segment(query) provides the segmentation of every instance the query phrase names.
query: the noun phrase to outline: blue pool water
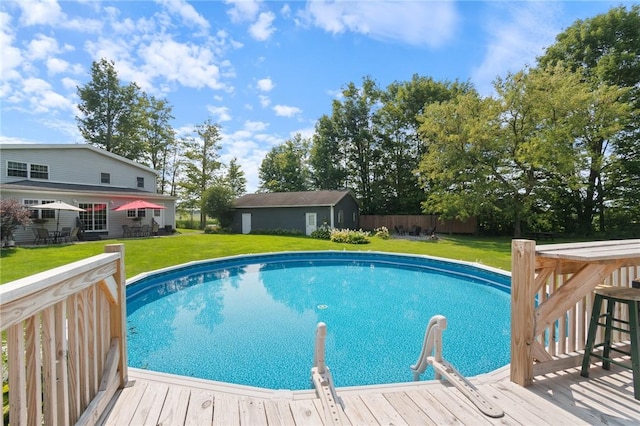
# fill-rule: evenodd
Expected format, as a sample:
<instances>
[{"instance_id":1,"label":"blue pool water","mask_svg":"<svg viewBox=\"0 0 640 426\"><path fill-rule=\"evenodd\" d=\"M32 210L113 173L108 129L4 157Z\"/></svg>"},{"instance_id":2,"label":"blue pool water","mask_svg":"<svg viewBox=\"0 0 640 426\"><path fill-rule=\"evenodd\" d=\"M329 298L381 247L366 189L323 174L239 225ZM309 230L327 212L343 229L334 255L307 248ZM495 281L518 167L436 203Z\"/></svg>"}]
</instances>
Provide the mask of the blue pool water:
<instances>
[{"instance_id":1,"label":"blue pool water","mask_svg":"<svg viewBox=\"0 0 640 426\"><path fill-rule=\"evenodd\" d=\"M422 257L361 252L304 252L234 257L195 264L150 275L137 280L127 287L129 363L132 367L266 388L300 390L310 388L309 378L313 357L315 326L321 321L327 324L326 361L332 372L337 387L402 382L413 380L409 366L417 361L428 320L436 313L448 317L448 328L444 333L444 357L466 376L473 376L504 366L509 362L510 320L509 276L469 265ZM433 378L432 371L428 370L423 379Z\"/></svg>"}]
</instances>

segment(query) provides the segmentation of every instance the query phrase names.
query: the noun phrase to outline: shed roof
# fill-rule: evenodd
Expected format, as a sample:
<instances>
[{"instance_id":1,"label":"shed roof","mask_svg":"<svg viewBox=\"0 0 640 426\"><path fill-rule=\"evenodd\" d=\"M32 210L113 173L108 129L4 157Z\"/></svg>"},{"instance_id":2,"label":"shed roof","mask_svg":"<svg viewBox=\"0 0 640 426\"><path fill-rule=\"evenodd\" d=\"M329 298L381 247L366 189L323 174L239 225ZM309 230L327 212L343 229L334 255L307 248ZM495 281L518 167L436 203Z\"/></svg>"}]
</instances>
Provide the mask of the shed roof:
<instances>
[{"instance_id":1,"label":"shed roof","mask_svg":"<svg viewBox=\"0 0 640 426\"><path fill-rule=\"evenodd\" d=\"M234 207L239 208L257 208L280 207L322 206L334 206L347 196L352 196L349 190L320 190L318 191L284 192L247 194L235 200Z\"/></svg>"}]
</instances>

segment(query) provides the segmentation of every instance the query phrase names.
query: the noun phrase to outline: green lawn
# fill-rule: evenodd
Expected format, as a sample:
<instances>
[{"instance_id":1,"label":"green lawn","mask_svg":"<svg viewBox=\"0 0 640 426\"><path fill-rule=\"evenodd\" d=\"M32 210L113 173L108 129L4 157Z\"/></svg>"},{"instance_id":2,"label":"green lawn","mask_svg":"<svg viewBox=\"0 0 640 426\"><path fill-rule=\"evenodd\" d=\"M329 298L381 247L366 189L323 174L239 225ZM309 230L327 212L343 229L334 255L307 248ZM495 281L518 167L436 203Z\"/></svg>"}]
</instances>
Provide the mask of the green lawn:
<instances>
[{"instance_id":1,"label":"green lawn","mask_svg":"<svg viewBox=\"0 0 640 426\"><path fill-rule=\"evenodd\" d=\"M241 254L271 252L313 250L353 250L391 252L427 255L479 263L510 271L510 238L480 238L468 236L444 236L436 241L415 241L403 239L395 239L385 240L373 237L370 244L361 245L341 244L304 237L253 235L240 235L204 234L200 232L186 232L180 235L156 238L111 240L78 243L58 246L20 247L13 249L4 249L0 251L0 283L5 283L104 252L105 244L121 243L125 244L125 261L127 278L141 273L191 261Z\"/></svg>"}]
</instances>

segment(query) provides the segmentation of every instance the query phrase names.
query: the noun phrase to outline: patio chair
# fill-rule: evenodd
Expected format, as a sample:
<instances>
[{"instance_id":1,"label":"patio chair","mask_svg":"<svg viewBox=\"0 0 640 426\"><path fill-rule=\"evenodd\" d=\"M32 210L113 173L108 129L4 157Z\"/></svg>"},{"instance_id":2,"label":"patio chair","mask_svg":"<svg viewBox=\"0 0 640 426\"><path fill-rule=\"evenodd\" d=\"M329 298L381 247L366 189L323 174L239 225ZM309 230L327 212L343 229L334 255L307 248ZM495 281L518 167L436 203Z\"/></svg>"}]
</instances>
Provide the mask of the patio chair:
<instances>
[{"instance_id":1,"label":"patio chair","mask_svg":"<svg viewBox=\"0 0 640 426\"><path fill-rule=\"evenodd\" d=\"M35 228L31 228L34 235L34 244L38 244L40 240L39 234L37 228L33 227Z\"/></svg>"},{"instance_id":2,"label":"patio chair","mask_svg":"<svg viewBox=\"0 0 640 426\"><path fill-rule=\"evenodd\" d=\"M133 235L132 231L128 225L122 225L123 231L123 238L132 237Z\"/></svg>"},{"instance_id":3,"label":"patio chair","mask_svg":"<svg viewBox=\"0 0 640 426\"><path fill-rule=\"evenodd\" d=\"M63 227L61 230L60 236L61 240L70 242L71 227Z\"/></svg>"},{"instance_id":4,"label":"patio chair","mask_svg":"<svg viewBox=\"0 0 640 426\"><path fill-rule=\"evenodd\" d=\"M406 233L403 226L401 225L397 226L395 228L398 235L405 235Z\"/></svg>"},{"instance_id":5,"label":"patio chair","mask_svg":"<svg viewBox=\"0 0 640 426\"><path fill-rule=\"evenodd\" d=\"M47 244L50 240L49 232L47 229L43 228L35 228L37 229L38 237L38 243L42 242L43 244Z\"/></svg>"},{"instance_id":6,"label":"patio chair","mask_svg":"<svg viewBox=\"0 0 640 426\"><path fill-rule=\"evenodd\" d=\"M150 226L146 224L141 227L140 235L144 237L149 236L150 230Z\"/></svg>"}]
</instances>

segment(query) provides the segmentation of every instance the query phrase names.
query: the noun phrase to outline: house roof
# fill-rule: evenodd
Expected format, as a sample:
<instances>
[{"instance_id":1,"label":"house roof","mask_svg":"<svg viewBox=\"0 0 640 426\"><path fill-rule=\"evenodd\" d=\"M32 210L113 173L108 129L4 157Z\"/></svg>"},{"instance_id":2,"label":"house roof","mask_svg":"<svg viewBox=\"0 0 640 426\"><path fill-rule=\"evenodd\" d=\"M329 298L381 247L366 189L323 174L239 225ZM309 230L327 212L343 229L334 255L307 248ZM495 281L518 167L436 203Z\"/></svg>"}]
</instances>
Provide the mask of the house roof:
<instances>
[{"instance_id":1,"label":"house roof","mask_svg":"<svg viewBox=\"0 0 640 426\"><path fill-rule=\"evenodd\" d=\"M49 182L26 180L7 182L0 185L3 190L30 191L70 193L90 193L113 194L133 194L147 198L151 197L156 198L174 199L174 197L170 197L166 195L144 191L134 188L105 186Z\"/></svg>"},{"instance_id":2,"label":"house roof","mask_svg":"<svg viewBox=\"0 0 640 426\"><path fill-rule=\"evenodd\" d=\"M234 207L239 208L258 208L281 207L321 206L334 206L347 196L352 196L351 192L347 190L322 190L318 191L287 192L247 194L235 200Z\"/></svg>"},{"instance_id":3,"label":"house roof","mask_svg":"<svg viewBox=\"0 0 640 426\"><path fill-rule=\"evenodd\" d=\"M51 149L59 150L64 149L68 150L75 149L86 149L105 156L109 157L127 164L153 173L159 175L158 171L129 159L94 146L87 144L12 144L0 143L0 150L4 149L23 150L31 150L36 149L40 150Z\"/></svg>"}]
</instances>

